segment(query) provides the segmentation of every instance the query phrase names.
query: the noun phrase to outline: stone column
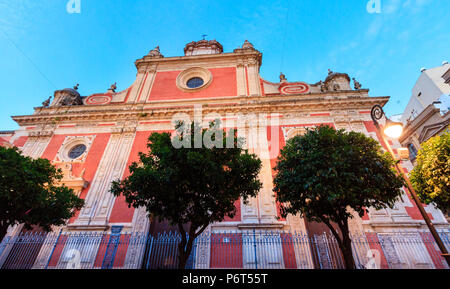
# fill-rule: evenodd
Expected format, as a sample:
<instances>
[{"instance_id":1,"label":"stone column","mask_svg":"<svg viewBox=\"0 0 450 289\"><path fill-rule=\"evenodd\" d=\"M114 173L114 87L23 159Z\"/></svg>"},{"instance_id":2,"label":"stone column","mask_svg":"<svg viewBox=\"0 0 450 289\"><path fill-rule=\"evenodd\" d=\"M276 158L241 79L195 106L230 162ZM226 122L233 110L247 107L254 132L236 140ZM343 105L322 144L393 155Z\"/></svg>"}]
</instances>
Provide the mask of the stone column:
<instances>
[{"instance_id":1,"label":"stone column","mask_svg":"<svg viewBox=\"0 0 450 289\"><path fill-rule=\"evenodd\" d=\"M258 67L258 63L256 59L250 59L249 58L247 67L248 69L248 81L250 96L257 96L261 95L261 89L259 81Z\"/></svg>"},{"instance_id":2,"label":"stone column","mask_svg":"<svg viewBox=\"0 0 450 289\"><path fill-rule=\"evenodd\" d=\"M147 244L148 232L150 224L145 207L140 207L135 210L133 220L133 227L131 235L130 244L128 247L123 269L140 269L140 267L144 258L145 251ZM147 253L150 254L151 252Z\"/></svg>"},{"instance_id":3,"label":"stone column","mask_svg":"<svg viewBox=\"0 0 450 289\"><path fill-rule=\"evenodd\" d=\"M269 150L269 146L267 138L267 126L260 126L258 130L257 138L258 144L257 148L255 152L260 158L262 162L262 166L260 174L260 179L263 185L262 189L260 191L259 196L259 207L260 213L261 223L277 223L276 216L277 218L276 202L274 197L273 186L273 182L272 169L270 159Z\"/></svg>"},{"instance_id":4,"label":"stone column","mask_svg":"<svg viewBox=\"0 0 450 289\"><path fill-rule=\"evenodd\" d=\"M25 144L22 150L23 154L32 158L37 158L41 157L51 139L53 135L53 131L51 130L47 130L43 131L35 131L30 133L28 141Z\"/></svg>"},{"instance_id":5,"label":"stone column","mask_svg":"<svg viewBox=\"0 0 450 289\"><path fill-rule=\"evenodd\" d=\"M245 68L243 63L238 63L236 68L237 86L237 92L238 96L242 96L242 97L247 95L246 77L245 74Z\"/></svg>"}]
</instances>

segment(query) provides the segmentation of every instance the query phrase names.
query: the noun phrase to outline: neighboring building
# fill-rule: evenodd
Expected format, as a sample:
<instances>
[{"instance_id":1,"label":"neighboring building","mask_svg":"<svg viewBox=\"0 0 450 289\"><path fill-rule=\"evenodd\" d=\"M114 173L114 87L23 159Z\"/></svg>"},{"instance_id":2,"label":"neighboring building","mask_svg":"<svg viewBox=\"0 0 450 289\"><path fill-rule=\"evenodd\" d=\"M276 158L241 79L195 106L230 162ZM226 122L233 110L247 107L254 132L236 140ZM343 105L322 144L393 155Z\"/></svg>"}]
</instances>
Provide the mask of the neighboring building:
<instances>
[{"instance_id":1,"label":"neighboring building","mask_svg":"<svg viewBox=\"0 0 450 289\"><path fill-rule=\"evenodd\" d=\"M443 96L450 94L450 65L446 60L442 65L431 69L422 68L421 74L412 90L412 94L409 102L403 113L401 121L405 124L409 121L411 121L416 118L430 105L437 101Z\"/></svg>"},{"instance_id":2,"label":"neighboring building","mask_svg":"<svg viewBox=\"0 0 450 289\"><path fill-rule=\"evenodd\" d=\"M409 149L410 157L411 161L415 164L415 159L421 143L436 135L441 134L450 123L450 64L444 61L441 66L430 69L423 68L420 76L412 90L412 94L409 102L402 116L401 120L405 126L403 134L399 140L401 144Z\"/></svg>"},{"instance_id":3,"label":"neighboring building","mask_svg":"<svg viewBox=\"0 0 450 289\"><path fill-rule=\"evenodd\" d=\"M404 125L404 132L399 140L402 146L408 148L411 162L415 165L417 155L422 143L434 136L443 134L450 127L450 64L444 61L442 65L431 69L422 69L422 73L412 90L412 95L401 119ZM450 212L447 212L447 219L450 220Z\"/></svg>"},{"instance_id":4,"label":"neighboring building","mask_svg":"<svg viewBox=\"0 0 450 289\"><path fill-rule=\"evenodd\" d=\"M106 92L83 96L78 93L78 86L55 91L53 101L47 100L30 115L12 117L21 127L5 140L17 146L28 156L47 158L64 171L64 182L77 191L87 204L61 229L74 232L137 232L154 234L171 228L164 224L149 222L144 208L129 208L122 197L116 198L109 192L111 181L128 176L128 166L138 159L138 152L146 150L147 139L152 132L171 132L176 114L191 117L198 116L201 105L204 125L217 117L221 118L225 126L244 129L249 148L262 159L261 180L263 184L260 194L245 205L240 200L236 204L238 214L232 219L211 225L206 234L217 232L246 232L254 230L294 231L313 236L327 231L320 224L310 223L297 216L290 216L286 219L281 218L272 192L275 161L286 141L295 135L304 133L305 129L323 124L363 133L376 139L381 139L369 115L374 104L385 105L390 97L369 97L369 91L355 81L353 90L348 74L329 71L325 79L314 84L302 82L289 82L282 73L279 83L268 82L259 75L263 55L247 41L232 52L224 53L222 45L216 41L201 40L187 44L181 57L164 57L158 47L136 62L137 78L126 90L117 92L115 83ZM404 262L395 253L395 244L389 243L389 236L394 232L407 232L418 235L427 229L417 207L405 193L393 209L376 211L372 209L362 218L355 216L350 225L352 234L376 232L384 235L390 245L386 259L392 262ZM427 205L426 210L439 230L448 230L448 224L440 211ZM434 259L430 258L424 245L419 243L418 248L427 256L410 260L411 266L434 267ZM140 266L145 245L126 255L126 263L136 267ZM213 248L207 247L197 263L203 268L213 267L210 263ZM43 268L50 252L61 252L63 247L48 251L41 251L34 268ZM16 235L23 230L20 225L9 230L9 235ZM272 262L283 264L283 253ZM90 248L94 257L100 248ZM220 268L220 259L215 259L216 268ZM257 127L252 125L252 119L258 119ZM402 163L408 169L412 165L407 161ZM54 264L65 260L51 259ZM87 258L85 262L94 262L94 258ZM389 141L397 149L398 143Z\"/></svg>"}]
</instances>

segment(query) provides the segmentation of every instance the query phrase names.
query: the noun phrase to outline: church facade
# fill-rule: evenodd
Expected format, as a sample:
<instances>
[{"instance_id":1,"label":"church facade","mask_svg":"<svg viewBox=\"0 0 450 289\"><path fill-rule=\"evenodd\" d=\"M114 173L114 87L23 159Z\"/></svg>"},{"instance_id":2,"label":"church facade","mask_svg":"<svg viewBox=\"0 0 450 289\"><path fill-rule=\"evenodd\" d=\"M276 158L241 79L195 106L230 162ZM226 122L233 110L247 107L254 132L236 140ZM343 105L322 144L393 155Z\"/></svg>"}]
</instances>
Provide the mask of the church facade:
<instances>
[{"instance_id":1,"label":"church facade","mask_svg":"<svg viewBox=\"0 0 450 289\"><path fill-rule=\"evenodd\" d=\"M37 158L47 158L64 172L63 183L72 188L85 200L85 206L63 227L54 229L69 232L87 232L156 233L166 229L165 225L150 222L144 208L129 208L123 197L114 197L109 191L112 181L127 177L129 164L138 160L138 153L147 151L147 139L152 132L173 132L175 120L180 118L201 121L205 127L209 121L220 118L225 128L237 127L246 139L248 149L257 154L262 161L261 179L263 186L258 196L245 205L240 200L236 202L237 212L235 217L210 226L205 234L217 232L244 232L250 230L288 231L316 235L326 230L322 225L307 222L298 216L289 216L285 219L281 218L273 193L274 166L280 150L288 139L318 125L329 125L336 128L361 132L380 141L383 146L390 145L396 150L401 145L393 140L383 142L372 121L370 113L374 105L385 105L390 97L369 97L369 90L362 88L360 83L346 74L329 71L324 79L314 84L299 81L291 82L281 73L278 84L264 80L259 73L262 62L262 54L248 41L231 52L224 52L221 44L216 41L202 40L186 44L183 57L164 57L158 46L135 63L137 70L136 80L125 90L117 92L115 84L105 92L81 97L77 87L55 91L53 99L47 100L30 115L12 117L21 127L13 132L5 132L0 136L3 146L18 146L25 155ZM371 209L362 219L356 215L349 225L353 234L375 233L386 234L402 232L416 234L427 230L418 209L406 192L393 209L376 211ZM448 224L442 212L431 206L424 206L439 231L448 231ZM23 230L20 225L9 229L9 236L15 236ZM413 168L408 160L403 160L401 165L407 170Z\"/></svg>"}]
</instances>

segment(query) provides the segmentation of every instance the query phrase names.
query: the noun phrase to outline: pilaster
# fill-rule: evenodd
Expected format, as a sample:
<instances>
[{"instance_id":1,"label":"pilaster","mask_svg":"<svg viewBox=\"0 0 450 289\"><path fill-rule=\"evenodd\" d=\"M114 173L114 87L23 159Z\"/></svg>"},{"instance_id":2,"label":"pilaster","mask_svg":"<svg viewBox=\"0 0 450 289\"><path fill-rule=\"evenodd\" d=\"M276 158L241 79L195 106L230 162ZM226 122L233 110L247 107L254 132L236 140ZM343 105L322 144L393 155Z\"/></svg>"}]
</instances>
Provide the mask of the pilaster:
<instances>
[{"instance_id":1,"label":"pilaster","mask_svg":"<svg viewBox=\"0 0 450 289\"><path fill-rule=\"evenodd\" d=\"M74 223L69 225L69 227L91 226L101 228L107 228L109 215L114 204L115 197L109 191L112 181L120 178L124 172L134 139L136 126L134 125L126 127L116 127L112 129L110 139L106 147L98 168L91 185L85 201L85 205L81 211L79 217Z\"/></svg>"}]
</instances>

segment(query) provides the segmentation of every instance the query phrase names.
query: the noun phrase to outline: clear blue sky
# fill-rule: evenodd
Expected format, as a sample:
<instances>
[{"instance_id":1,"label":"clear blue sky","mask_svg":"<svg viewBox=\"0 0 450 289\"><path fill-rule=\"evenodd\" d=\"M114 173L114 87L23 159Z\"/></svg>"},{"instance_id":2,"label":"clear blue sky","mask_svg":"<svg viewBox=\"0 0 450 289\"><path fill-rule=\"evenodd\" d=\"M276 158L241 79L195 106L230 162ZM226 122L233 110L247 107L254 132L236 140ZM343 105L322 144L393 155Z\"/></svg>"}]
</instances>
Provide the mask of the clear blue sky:
<instances>
[{"instance_id":1,"label":"clear blue sky","mask_svg":"<svg viewBox=\"0 0 450 289\"><path fill-rule=\"evenodd\" d=\"M326 77L328 68L338 72L346 72L371 90L371 96L391 96L391 100L386 108L388 115L401 113L408 102L412 88L420 73L420 67L436 67L446 60L450 60L450 0L381 0L381 14L369 14L366 9L367 0L338 0L231 1L201 0L197 1L113 0L81 0L81 14L69 14L66 10L67 0L0 0L0 131L18 128L9 116L29 114L56 90L80 84L80 94L85 95L104 91L117 80L119 90L127 88L134 80L136 73L134 62L158 45L165 56L181 56L186 43L201 39L201 34L208 34L207 39L215 39L222 43L226 52L230 52L248 39L263 55L262 76L269 81L277 82L281 70L290 81L303 81L314 83Z\"/></svg>"}]
</instances>

